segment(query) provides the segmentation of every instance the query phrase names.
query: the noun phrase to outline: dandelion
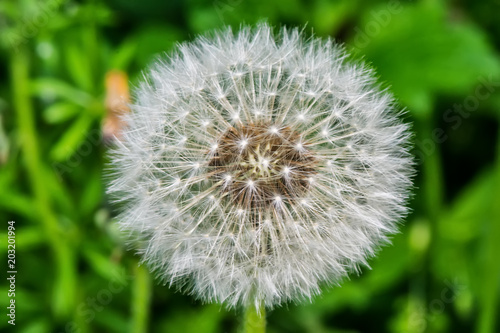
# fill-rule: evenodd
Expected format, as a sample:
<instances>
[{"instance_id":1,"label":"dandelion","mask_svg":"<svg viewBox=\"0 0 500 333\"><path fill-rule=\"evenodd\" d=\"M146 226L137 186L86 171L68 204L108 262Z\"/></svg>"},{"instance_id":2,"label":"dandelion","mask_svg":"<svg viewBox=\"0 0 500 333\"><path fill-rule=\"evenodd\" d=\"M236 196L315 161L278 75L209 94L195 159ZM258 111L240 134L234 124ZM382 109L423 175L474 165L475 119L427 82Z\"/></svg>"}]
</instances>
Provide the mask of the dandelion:
<instances>
[{"instance_id":1,"label":"dandelion","mask_svg":"<svg viewBox=\"0 0 500 333\"><path fill-rule=\"evenodd\" d=\"M114 176L108 191L126 206L119 219L121 227L139 238L142 258L167 283L178 287L205 301L217 301L232 307L240 305L271 308L284 302L309 299L320 293L320 285L338 283L350 272L357 271L397 229L397 223L407 212L405 205L411 183L412 163L408 150L409 127L398 120L401 112L395 107L392 96L375 85L372 71L361 63L350 63L344 49L330 40L306 39L300 31L281 29L276 35L266 23L255 28L243 27L236 35L230 29L180 45L176 52L153 65L137 91L122 139L112 153Z\"/></svg>"}]
</instances>

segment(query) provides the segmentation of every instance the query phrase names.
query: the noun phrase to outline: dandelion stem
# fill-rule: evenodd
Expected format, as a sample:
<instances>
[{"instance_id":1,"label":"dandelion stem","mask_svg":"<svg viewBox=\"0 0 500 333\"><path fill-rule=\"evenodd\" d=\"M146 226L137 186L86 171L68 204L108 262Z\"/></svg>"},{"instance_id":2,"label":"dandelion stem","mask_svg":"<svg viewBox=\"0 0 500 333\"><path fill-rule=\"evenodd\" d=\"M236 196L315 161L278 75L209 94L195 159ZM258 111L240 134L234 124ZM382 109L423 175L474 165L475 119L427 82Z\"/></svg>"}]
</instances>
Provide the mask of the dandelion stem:
<instances>
[{"instance_id":1,"label":"dandelion stem","mask_svg":"<svg viewBox=\"0 0 500 333\"><path fill-rule=\"evenodd\" d=\"M147 332L147 326L149 319L149 314L152 286L151 277L147 269L144 265L141 265L136 267L135 276L135 281L133 286L132 315L132 327L131 332L134 333Z\"/></svg>"},{"instance_id":2,"label":"dandelion stem","mask_svg":"<svg viewBox=\"0 0 500 333\"><path fill-rule=\"evenodd\" d=\"M244 323L243 322L244 328L243 333L265 333L266 327L265 309L264 306L260 306L258 310L254 303L252 303L246 308L245 312Z\"/></svg>"}]
</instances>

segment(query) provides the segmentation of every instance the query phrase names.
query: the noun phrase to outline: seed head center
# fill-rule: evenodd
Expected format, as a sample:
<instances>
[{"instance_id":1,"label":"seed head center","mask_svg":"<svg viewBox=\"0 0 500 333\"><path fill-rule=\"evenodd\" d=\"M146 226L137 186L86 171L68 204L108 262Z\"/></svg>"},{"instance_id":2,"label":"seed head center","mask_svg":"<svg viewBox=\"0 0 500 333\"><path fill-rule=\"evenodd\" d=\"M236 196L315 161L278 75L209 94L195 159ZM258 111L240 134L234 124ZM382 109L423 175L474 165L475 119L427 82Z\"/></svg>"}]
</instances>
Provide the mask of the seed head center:
<instances>
[{"instance_id":1,"label":"seed head center","mask_svg":"<svg viewBox=\"0 0 500 333\"><path fill-rule=\"evenodd\" d=\"M299 134L287 127L282 127L272 124L251 124L233 127L221 134L209 165L213 179L225 195L242 209L257 209L273 207L284 202L289 202L303 195L310 187L310 180L316 173L317 159ZM300 144L300 149L296 148Z\"/></svg>"}]
</instances>

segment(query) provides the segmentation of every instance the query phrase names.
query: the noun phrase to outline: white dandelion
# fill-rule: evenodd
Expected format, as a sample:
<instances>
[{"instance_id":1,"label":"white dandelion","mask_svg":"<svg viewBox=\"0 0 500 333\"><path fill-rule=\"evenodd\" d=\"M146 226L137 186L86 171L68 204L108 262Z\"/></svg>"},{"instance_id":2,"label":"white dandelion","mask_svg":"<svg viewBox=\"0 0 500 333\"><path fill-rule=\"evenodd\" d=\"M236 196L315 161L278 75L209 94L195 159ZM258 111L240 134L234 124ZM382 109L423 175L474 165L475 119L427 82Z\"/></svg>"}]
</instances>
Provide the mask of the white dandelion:
<instances>
[{"instance_id":1,"label":"white dandelion","mask_svg":"<svg viewBox=\"0 0 500 333\"><path fill-rule=\"evenodd\" d=\"M408 151L409 128L398 119L401 113L394 105L392 96L375 85L373 72L360 63L349 63L344 49L330 40L306 39L300 31L283 29L275 35L266 23L255 28L243 27L236 35L230 29L180 45L175 53L153 65L135 94L136 98L121 141L112 152L113 178L108 191L126 206L119 218L120 226L140 239L142 258L167 283L178 287L205 301L217 301L230 306L254 304L271 308L284 302L309 299L320 293L320 285L337 283L350 272L358 270L397 229L397 222L408 212L405 206L411 184L412 160Z\"/></svg>"}]
</instances>

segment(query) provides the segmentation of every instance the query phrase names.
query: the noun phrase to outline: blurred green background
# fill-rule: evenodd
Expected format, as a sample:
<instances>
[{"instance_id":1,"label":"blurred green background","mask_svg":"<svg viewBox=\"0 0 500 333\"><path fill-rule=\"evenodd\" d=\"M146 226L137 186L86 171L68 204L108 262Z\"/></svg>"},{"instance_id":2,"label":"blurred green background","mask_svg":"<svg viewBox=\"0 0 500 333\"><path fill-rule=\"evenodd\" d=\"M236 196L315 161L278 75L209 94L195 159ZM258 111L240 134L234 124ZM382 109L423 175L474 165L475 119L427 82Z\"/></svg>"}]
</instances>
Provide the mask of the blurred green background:
<instances>
[{"instance_id":1,"label":"blurred green background","mask_svg":"<svg viewBox=\"0 0 500 333\"><path fill-rule=\"evenodd\" d=\"M139 263L139 258L127 249L113 219L117 212L108 203L102 178L106 149L100 127L106 117L106 73L116 69L128 74L132 91L145 68L159 52L172 50L176 43L225 25L253 24L266 18L272 25L306 26L306 33L333 37L376 69L382 83L390 89L409 112L406 121L413 123L418 170L411 212L391 246L382 249L360 276L353 275L339 287L324 288L324 293L310 304L289 304L268 313L268 332L500 332L500 132L500 1L445 1L211 0L204 1L118 0L0 0L0 222L1 277L7 270L7 221L16 220L17 261L16 312L15 332L236 332L242 312L215 304L205 305L159 284ZM2 277L0 331L13 330L7 322L8 286Z\"/></svg>"}]
</instances>

